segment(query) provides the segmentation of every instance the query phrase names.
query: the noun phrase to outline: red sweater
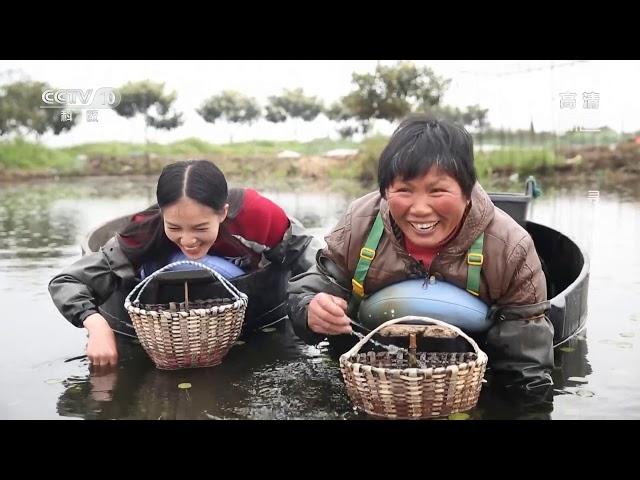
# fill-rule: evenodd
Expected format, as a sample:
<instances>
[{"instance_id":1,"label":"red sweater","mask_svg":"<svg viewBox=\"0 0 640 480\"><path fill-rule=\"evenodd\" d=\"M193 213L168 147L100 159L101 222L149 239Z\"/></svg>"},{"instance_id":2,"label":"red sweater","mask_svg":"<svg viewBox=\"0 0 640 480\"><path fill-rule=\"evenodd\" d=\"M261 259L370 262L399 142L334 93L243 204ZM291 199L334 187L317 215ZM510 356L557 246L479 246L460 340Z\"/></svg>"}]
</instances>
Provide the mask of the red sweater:
<instances>
[{"instance_id":1,"label":"red sweater","mask_svg":"<svg viewBox=\"0 0 640 480\"><path fill-rule=\"evenodd\" d=\"M404 243L406 251L414 258L422 263L427 271L429 268L431 263L438 252L442 247L426 248L419 247L414 244L405 236L404 239Z\"/></svg>"},{"instance_id":2,"label":"red sweater","mask_svg":"<svg viewBox=\"0 0 640 480\"><path fill-rule=\"evenodd\" d=\"M224 223L229 233L233 235L239 235L245 239L253 241L271 248L280 242L289 226L289 220L283 209L270 200L264 197L254 190L247 188L244 192L243 206L235 218L228 218ZM224 256L236 256L241 255L245 252L239 252L236 247L219 237L209 252Z\"/></svg>"}]
</instances>

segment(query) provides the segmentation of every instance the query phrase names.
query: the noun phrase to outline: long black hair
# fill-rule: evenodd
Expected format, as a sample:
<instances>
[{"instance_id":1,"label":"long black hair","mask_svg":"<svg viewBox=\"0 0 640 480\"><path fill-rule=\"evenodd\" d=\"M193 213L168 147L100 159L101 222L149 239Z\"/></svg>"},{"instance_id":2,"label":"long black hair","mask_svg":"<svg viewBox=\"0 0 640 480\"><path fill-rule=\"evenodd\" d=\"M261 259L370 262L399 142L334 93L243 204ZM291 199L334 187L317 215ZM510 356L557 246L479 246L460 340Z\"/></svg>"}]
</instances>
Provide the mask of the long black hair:
<instances>
[{"instance_id":1,"label":"long black hair","mask_svg":"<svg viewBox=\"0 0 640 480\"><path fill-rule=\"evenodd\" d=\"M447 173L456 180L465 196L469 199L477 177L474 164L473 143L471 135L461 126L444 120L437 119L427 114L414 114L403 121L392 135L387 145L381 154L378 167L378 177L380 193L384 197L387 189L397 177L406 180L411 180L424 174L435 166Z\"/></svg>"},{"instance_id":2,"label":"long black hair","mask_svg":"<svg viewBox=\"0 0 640 480\"><path fill-rule=\"evenodd\" d=\"M224 175L217 166L207 160L188 160L170 164L164 167L158 180L156 192L157 203L134 215L129 223L117 235L119 244L123 252L135 267L139 267L148 260L153 258L165 263L169 256L176 248L175 244L167 238L164 229L164 224L161 209L171 205L182 198L187 197L218 212L222 211L227 200L228 194L228 187Z\"/></svg>"}]
</instances>

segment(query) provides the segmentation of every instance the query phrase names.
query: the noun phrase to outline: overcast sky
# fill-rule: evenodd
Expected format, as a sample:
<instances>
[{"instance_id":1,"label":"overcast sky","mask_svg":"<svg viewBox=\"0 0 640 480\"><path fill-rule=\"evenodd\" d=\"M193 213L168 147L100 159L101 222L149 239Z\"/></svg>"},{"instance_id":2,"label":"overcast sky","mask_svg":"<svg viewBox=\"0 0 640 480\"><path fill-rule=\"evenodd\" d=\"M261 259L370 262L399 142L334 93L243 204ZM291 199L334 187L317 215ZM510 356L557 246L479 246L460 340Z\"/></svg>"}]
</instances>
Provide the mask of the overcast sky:
<instances>
[{"instance_id":1,"label":"overcast sky","mask_svg":"<svg viewBox=\"0 0 640 480\"><path fill-rule=\"evenodd\" d=\"M101 87L118 87L127 82L147 79L166 83L166 89L177 91L176 109L183 112L184 125L169 132L149 130L150 140L165 143L190 137L197 137L213 143L227 143L232 133L234 141L257 139L286 140L295 137L302 141L335 134L335 125L322 116L312 122L288 122L284 124L273 124L262 120L250 126L230 126L224 123L208 124L194 111L205 99L226 89L231 89L256 98L263 106L270 95L280 94L283 88L303 88L306 95L316 95L329 104L352 90L351 73L374 72L377 60L337 61L316 60L196 61L40 61L0 60L0 84L25 78L44 81L57 88L97 89ZM460 107L477 104L489 109L488 119L493 127L528 128L532 120L536 130L551 130L562 131L577 126L588 128L607 125L616 130L632 131L640 130L640 61L596 61L546 60L473 61L417 60L415 64L430 66L437 74L453 80L444 98L444 103ZM58 136L46 135L41 139L48 145L59 146L88 142L107 141L144 142L144 122L142 118L127 120L108 110L99 110L97 122L87 122L82 118L80 124L69 132ZM561 108L561 93L576 93L576 105L573 109ZM583 93L595 93L598 97L596 108L584 109ZM375 128L383 133L390 133L394 126L381 121ZM396 60L380 60L384 64L394 64Z\"/></svg>"}]
</instances>

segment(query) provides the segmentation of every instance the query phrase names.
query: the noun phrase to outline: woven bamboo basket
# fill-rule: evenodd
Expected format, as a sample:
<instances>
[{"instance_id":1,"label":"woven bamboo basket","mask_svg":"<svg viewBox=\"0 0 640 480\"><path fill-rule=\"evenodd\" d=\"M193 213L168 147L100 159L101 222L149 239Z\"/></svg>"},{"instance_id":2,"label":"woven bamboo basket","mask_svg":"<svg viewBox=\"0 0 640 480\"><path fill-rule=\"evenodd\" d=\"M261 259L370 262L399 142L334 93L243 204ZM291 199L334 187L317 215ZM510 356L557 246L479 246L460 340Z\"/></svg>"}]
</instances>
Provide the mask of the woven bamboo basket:
<instances>
[{"instance_id":1,"label":"woven bamboo basket","mask_svg":"<svg viewBox=\"0 0 640 480\"><path fill-rule=\"evenodd\" d=\"M433 418L471 409L477 404L488 359L487 355L479 348L476 342L455 326L427 317L407 316L383 323L363 338L350 350L340 357L340 366L349 396L355 407L373 416L395 419L420 419ZM453 332L468 341L474 351L462 352L418 352L415 348L415 333L411 334L409 351L394 353L386 351L360 353L361 347L378 332L395 324L417 321L423 325L410 325L413 330L425 334L432 324Z\"/></svg>"},{"instance_id":2,"label":"woven bamboo basket","mask_svg":"<svg viewBox=\"0 0 640 480\"><path fill-rule=\"evenodd\" d=\"M191 261L179 261L168 265L158 270L138 284L126 297L124 306L130 317L140 342L158 369L171 370L186 368L208 367L219 365L241 333L248 301L248 297L217 272L205 265ZM188 282L185 282L185 299L184 303L154 304L140 304L140 297L144 289L155 276L180 264L190 264L209 271L227 290L233 298L198 300L190 301L188 294ZM132 296L138 291L136 299L131 303Z\"/></svg>"}]
</instances>

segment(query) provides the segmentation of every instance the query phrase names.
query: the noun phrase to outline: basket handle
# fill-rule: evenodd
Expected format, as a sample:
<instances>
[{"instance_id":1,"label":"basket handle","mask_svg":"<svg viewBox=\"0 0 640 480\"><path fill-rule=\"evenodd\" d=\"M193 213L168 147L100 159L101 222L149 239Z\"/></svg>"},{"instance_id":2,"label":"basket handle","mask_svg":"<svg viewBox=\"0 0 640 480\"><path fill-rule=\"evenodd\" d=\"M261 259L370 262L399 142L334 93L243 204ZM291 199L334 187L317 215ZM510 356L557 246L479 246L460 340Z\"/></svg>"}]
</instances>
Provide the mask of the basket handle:
<instances>
[{"instance_id":1,"label":"basket handle","mask_svg":"<svg viewBox=\"0 0 640 480\"><path fill-rule=\"evenodd\" d=\"M488 356L478 347L476 342L456 326L448 324L448 323L428 317L409 316L405 316L400 318L387 321L380 325L370 332L348 351L341 356L340 359L346 359L352 356L359 351L362 346L373 337L373 335L384 327L403 322L414 321L419 321L425 324L431 324L440 326L452 330L469 342L472 347L480 359Z\"/></svg>"},{"instance_id":2,"label":"basket handle","mask_svg":"<svg viewBox=\"0 0 640 480\"><path fill-rule=\"evenodd\" d=\"M143 291L152 279L159 274L175 266L188 264L196 266L209 271L227 290L232 295L235 300L242 300L247 306L248 300L248 296L239 290L225 278L213 269L205 265L198 262L186 260L181 260L167 265L156 271L147 277L134 287L130 293L126 297L124 306L126 310L131 304L130 300L137 290L140 290L137 295L133 303L137 304Z\"/></svg>"}]
</instances>

